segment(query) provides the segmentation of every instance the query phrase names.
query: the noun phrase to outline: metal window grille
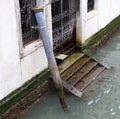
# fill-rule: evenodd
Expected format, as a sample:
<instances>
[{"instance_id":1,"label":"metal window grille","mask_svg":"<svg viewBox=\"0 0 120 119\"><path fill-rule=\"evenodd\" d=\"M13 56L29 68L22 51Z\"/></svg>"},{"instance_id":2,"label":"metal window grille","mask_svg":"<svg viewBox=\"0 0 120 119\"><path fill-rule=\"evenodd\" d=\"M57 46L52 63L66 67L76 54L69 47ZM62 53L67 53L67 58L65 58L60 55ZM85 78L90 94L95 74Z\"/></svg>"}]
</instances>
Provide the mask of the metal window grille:
<instances>
[{"instance_id":1,"label":"metal window grille","mask_svg":"<svg viewBox=\"0 0 120 119\"><path fill-rule=\"evenodd\" d=\"M76 19L76 4L75 0L55 0L54 2L53 0L52 7L52 21L53 37L54 53L56 54L63 53L68 49L69 49L73 46L75 45L75 38L76 40L75 36Z\"/></svg>"},{"instance_id":2,"label":"metal window grille","mask_svg":"<svg viewBox=\"0 0 120 119\"><path fill-rule=\"evenodd\" d=\"M87 12L89 12L94 9L94 0L88 0L87 7Z\"/></svg>"},{"instance_id":3,"label":"metal window grille","mask_svg":"<svg viewBox=\"0 0 120 119\"><path fill-rule=\"evenodd\" d=\"M20 4L21 18L22 35L23 39L23 45L24 45L28 44L39 38L38 31L34 29L32 29L32 26L36 26L36 22L32 11L31 8L35 6L36 6L37 2L36 4L36 0L19 0Z\"/></svg>"}]
</instances>

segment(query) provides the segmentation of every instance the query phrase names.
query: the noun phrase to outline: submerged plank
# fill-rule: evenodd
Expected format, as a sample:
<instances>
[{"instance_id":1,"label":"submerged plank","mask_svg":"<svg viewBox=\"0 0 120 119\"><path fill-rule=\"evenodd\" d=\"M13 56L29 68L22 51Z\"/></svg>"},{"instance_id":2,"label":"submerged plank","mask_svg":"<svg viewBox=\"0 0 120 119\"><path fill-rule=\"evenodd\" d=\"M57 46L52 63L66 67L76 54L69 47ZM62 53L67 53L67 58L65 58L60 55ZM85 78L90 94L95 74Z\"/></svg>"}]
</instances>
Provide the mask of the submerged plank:
<instances>
[{"instance_id":1,"label":"submerged plank","mask_svg":"<svg viewBox=\"0 0 120 119\"><path fill-rule=\"evenodd\" d=\"M73 75L74 75L75 72L78 72L76 71L82 68L82 66L83 66L91 59L87 56L85 56L80 59L78 60L80 61L77 61L73 64L65 71L63 71L65 72L61 74L62 79L67 80L68 79Z\"/></svg>"},{"instance_id":2,"label":"submerged plank","mask_svg":"<svg viewBox=\"0 0 120 119\"><path fill-rule=\"evenodd\" d=\"M84 89L87 88L88 85L97 78L97 77L105 68L106 67L98 66L97 65L96 69L95 69L92 71L90 71L92 72L87 75L85 75L87 76L83 78L82 81L81 81L75 85L75 89L76 88L82 92L83 92Z\"/></svg>"},{"instance_id":3,"label":"submerged plank","mask_svg":"<svg viewBox=\"0 0 120 119\"><path fill-rule=\"evenodd\" d=\"M69 83L74 86L74 85L86 75L97 65L97 62L96 62L92 60L90 60L90 61L79 70L78 70L72 78L68 80L68 84Z\"/></svg>"},{"instance_id":4,"label":"submerged plank","mask_svg":"<svg viewBox=\"0 0 120 119\"><path fill-rule=\"evenodd\" d=\"M63 80L63 85L67 90L73 94L78 97L81 97L82 96L82 92L77 89L71 85L67 83L67 82Z\"/></svg>"}]
</instances>

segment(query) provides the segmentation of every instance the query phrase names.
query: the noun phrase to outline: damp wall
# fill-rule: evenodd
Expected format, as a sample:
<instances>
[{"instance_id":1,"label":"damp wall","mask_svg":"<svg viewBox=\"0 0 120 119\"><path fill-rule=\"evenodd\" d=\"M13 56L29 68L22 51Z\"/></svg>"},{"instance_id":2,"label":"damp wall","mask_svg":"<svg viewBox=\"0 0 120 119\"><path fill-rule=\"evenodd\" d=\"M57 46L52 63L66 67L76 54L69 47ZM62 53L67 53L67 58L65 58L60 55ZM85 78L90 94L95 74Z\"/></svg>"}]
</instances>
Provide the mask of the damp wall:
<instances>
[{"instance_id":1,"label":"damp wall","mask_svg":"<svg viewBox=\"0 0 120 119\"><path fill-rule=\"evenodd\" d=\"M103 28L108 24L115 18L120 15L120 6L119 8L120 1L118 0L93 0L95 1L94 5L94 9L89 12L87 12L87 5L88 0L81 0L80 3L80 20L81 18L80 27L80 34L82 43L86 42L84 41L86 40L97 32Z\"/></svg>"},{"instance_id":2,"label":"damp wall","mask_svg":"<svg viewBox=\"0 0 120 119\"><path fill-rule=\"evenodd\" d=\"M0 3L0 48L0 101L17 89L22 86L27 82L33 77L41 72L48 67L48 65L42 42L41 39L36 40L35 42L31 43L28 45L23 47L22 37L21 26L19 0L1 0ZM48 11L48 9L50 9L48 5L47 9L46 6L44 9L44 13ZM50 16L50 15L45 15L45 17L49 22ZM51 27L49 23L47 23L49 31L49 33L51 33L50 28ZM50 35L51 37L53 36L51 35Z\"/></svg>"},{"instance_id":3,"label":"damp wall","mask_svg":"<svg viewBox=\"0 0 120 119\"><path fill-rule=\"evenodd\" d=\"M0 100L1 100L18 88L22 86L27 82L33 77L48 67L48 65L45 54L44 50L43 45L40 39L24 47L23 46L22 40L21 25L20 15L19 0L1 0L0 3L0 56ZM79 8L77 12L77 38L82 41L82 43L88 38L90 37L98 31L103 28L111 21L118 16L120 12L120 8L119 7L120 1L118 0L95 0L95 9L87 14L87 0L77 0L77 3ZM47 1L42 1L41 5L42 4L49 4L45 7L44 8L44 12L51 39L52 39L52 35L51 14L51 5L49 3L49 0L45 0Z\"/></svg>"},{"instance_id":4,"label":"damp wall","mask_svg":"<svg viewBox=\"0 0 120 119\"><path fill-rule=\"evenodd\" d=\"M14 2L13 0L1 0L0 3L0 100L2 99L17 88L21 86L22 85L21 70L20 63L19 48L17 34L16 18Z\"/></svg>"}]
</instances>

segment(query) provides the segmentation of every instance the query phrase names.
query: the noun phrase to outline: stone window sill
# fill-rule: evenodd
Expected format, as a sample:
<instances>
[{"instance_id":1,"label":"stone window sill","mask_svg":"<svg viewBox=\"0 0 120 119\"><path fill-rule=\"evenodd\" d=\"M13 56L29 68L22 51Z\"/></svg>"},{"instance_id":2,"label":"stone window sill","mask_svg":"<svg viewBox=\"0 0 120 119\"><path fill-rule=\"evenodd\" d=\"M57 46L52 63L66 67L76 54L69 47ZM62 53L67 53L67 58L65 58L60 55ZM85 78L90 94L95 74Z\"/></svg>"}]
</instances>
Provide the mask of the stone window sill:
<instances>
[{"instance_id":1,"label":"stone window sill","mask_svg":"<svg viewBox=\"0 0 120 119\"><path fill-rule=\"evenodd\" d=\"M98 11L97 10L93 10L87 13L86 14L84 21L87 21L98 15Z\"/></svg>"},{"instance_id":2,"label":"stone window sill","mask_svg":"<svg viewBox=\"0 0 120 119\"><path fill-rule=\"evenodd\" d=\"M34 41L34 42L30 44L25 46L23 49L23 53L21 55L21 59L31 54L41 47L43 46L43 44L41 40L38 40Z\"/></svg>"}]
</instances>

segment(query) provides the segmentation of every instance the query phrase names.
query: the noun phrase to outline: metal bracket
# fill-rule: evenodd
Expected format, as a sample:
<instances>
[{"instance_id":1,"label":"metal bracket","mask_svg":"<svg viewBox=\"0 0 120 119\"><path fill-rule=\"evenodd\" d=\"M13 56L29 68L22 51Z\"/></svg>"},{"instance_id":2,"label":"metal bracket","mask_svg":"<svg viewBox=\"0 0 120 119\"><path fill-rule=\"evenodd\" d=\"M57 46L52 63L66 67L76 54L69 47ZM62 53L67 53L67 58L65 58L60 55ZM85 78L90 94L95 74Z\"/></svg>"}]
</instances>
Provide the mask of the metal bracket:
<instances>
[{"instance_id":1,"label":"metal bracket","mask_svg":"<svg viewBox=\"0 0 120 119\"><path fill-rule=\"evenodd\" d=\"M32 29L41 29L46 28L46 26L40 27L36 26L32 26Z\"/></svg>"}]
</instances>

